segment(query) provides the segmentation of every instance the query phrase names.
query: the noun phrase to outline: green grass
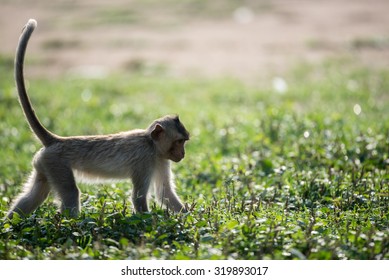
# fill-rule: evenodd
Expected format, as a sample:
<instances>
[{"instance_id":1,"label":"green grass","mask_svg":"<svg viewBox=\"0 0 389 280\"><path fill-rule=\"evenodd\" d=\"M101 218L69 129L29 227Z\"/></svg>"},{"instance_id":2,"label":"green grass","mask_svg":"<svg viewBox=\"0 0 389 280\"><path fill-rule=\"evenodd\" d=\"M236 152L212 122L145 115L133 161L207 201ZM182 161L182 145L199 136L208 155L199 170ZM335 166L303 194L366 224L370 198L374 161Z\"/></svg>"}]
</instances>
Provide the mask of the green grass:
<instances>
[{"instance_id":1,"label":"green grass","mask_svg":"<svg viewBox=\"0 0 389 280\"><path fill-rule=\"evenodd\" d=\"M61 135L107 133L147 126L152 119L168 113L177 113L193 135L187 150L187 158L181 163L174 165L179 194L192 210L187 214L173 214L152 203L152 212L141 215L132 213L130 199L131 183L121 183L98 186L81 185L83 210L80 218L68 220L58 215L52 198L26 219L0 223L0 259L288 259L389 259L389 72L365 68L351 61L339 60L317 65L301 65L284 77L289 90L281 95L272 88L271 80L262 80L255 84L248 85L233 79L172 78L162 73L154 76L145 76L141 74L112 76L103 80L60 79L56 80L32 80L28 82L32 99L39 116L48 128ZM30 162L34 153L40 146L29 131L16 98L9 59L2 57L0 65L0 130L1 134L0 189L1 196L0 219L4 216L13 197L20 191L21 185L30 171Z\"/></svg>"}]
</instances>

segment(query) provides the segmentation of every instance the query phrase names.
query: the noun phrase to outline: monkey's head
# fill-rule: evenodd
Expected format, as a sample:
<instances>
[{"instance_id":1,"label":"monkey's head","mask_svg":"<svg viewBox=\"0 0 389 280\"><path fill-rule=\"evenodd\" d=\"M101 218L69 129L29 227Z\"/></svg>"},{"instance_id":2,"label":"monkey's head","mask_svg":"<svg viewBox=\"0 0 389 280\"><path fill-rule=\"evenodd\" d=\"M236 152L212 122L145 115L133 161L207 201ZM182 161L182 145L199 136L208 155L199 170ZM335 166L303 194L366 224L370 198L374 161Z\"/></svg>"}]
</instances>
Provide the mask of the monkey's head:
<instances>
[{"instance_id":1,"label":"monkey's head","mask_svg":"<svg viewBox=\"0 0 389 280\"><path fill-rule=\"evenodd\" d=\"M189 133L181 122L178 116L165 116L155 121L151 124L149 128L150 134L156 146L158 152L161 157L177 162L181 161L185 156L185 144L189 139Z\"/></svg>"}]
</instances>

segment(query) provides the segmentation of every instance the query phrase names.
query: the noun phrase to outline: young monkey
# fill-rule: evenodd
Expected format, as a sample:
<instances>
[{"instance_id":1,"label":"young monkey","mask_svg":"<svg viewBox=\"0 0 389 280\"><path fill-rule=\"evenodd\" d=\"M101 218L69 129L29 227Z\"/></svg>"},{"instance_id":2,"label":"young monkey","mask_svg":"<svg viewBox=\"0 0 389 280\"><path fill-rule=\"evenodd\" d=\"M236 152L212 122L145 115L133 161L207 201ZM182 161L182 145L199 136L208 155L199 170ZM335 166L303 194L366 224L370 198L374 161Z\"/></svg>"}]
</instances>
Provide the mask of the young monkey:
<instances>
[{"instance_id":1,"label":"young monkey","mask_svg":"<svg viewBox=\"0 0 389 280\"><path fill-rule=\"evenodd\" d=\"M24 216L35 210L47 197L52 189L61 202L61 212L74 217L80 213L80 193L75 180L75 174L86 182L95 180L100 181L106 179L131 179L133 184L132 201L136 212L148 211L147 198L149 188L153 187L157 199L175 212L187 211L176 194L169 160L180 162L185 156L185 144L189 139L189 134L177 116L166 116L156 120L145 130L134 130L108 135L61 137L56 135L46 129L40 122L33 109L25 88L23 70L24 57L28 41L37 24L35 20L30 19L22 31L16 53L15 64L15 77L20 103L31 129L44 146L35 156L32 162L34 169L22 192L13 203L7 217L12 218L14 213Z\"/></svg>"}]
</instances>

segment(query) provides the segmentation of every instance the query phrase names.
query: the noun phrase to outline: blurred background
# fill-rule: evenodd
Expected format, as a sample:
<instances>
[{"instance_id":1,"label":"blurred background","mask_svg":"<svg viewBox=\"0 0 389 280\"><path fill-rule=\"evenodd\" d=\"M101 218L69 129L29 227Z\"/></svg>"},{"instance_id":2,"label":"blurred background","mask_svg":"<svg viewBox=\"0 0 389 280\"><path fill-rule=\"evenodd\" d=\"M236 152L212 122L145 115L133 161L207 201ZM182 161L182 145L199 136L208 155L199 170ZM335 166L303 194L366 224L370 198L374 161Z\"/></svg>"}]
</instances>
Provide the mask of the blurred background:
<instances>
[{"instance_id":1,"label":"blurred background","mask_svg":"<svg viewBox=\"0 0 389 280\"><path fill-rule=\"evenodd\" d=\"M166 0L162 1L152 0L57 0L0 0L0 56L12 59L20 31L29 18L35 18L38 22L38 28L30 43L28 53L29 63L28 74L37 77L72 75L99 78L114 72L129 71L165 71L171 75L230 76L245 79L251 79L271 73L282 73L297 62L319 62L331 56L348 56L370 66L387 67L389 62L389 0L316 0L249 0L245 1L227 0Z\"/></svg>"}]
</instances>

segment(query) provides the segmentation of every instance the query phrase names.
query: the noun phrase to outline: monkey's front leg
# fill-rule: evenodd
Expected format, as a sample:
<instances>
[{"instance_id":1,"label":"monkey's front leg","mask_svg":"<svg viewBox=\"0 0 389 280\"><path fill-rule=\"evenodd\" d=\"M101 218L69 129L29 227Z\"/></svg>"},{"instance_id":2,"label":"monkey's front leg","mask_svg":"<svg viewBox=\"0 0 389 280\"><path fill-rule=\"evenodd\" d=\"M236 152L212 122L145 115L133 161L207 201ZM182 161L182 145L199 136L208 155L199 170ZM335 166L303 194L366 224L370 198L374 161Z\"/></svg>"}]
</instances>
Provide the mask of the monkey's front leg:
<instances>
[{"instance_id":1,"label":"monkey's front leg","mask_svg":"<svg viewBox=\"0 0 389 280\"><path fill-rule=\"evenodd\" d=\"M132 202L136 213L148 212L147 197L148 192L150 183L150 179L148 178L134 178L133 181L133 186L134 184L132 195Z\"/></svg>"},{"instance_id":2,"label":"monkey's front leg","mask_svg":"<svg viewBox=\"0 0 389 280\"><path fill-rule=\"evenodd\" d=\"M185 207L180 200L175 191L174 177L170 169L170 165L167 161L165 164L161 164L158 171L155 176L155 193L157 200L161 202L169 208L176 212L187 212Z\"/></svg>"},{"instance_id":3,"label":"monkey's front leg","mask_svg":"<svg viewBox=\"0 0 389 280\"><path fill-rule=\"evenodd\" d=\"M159 192L157 192L157 198L165 205L169 208L176 212L187 212L186 208L185 207L181 202L175 191L175 187L174 183L170 181L171 182L167 182L163 183L162 187L158 187L158 186L155 188L160 188Z\"/></svg>"}]
</instances>

